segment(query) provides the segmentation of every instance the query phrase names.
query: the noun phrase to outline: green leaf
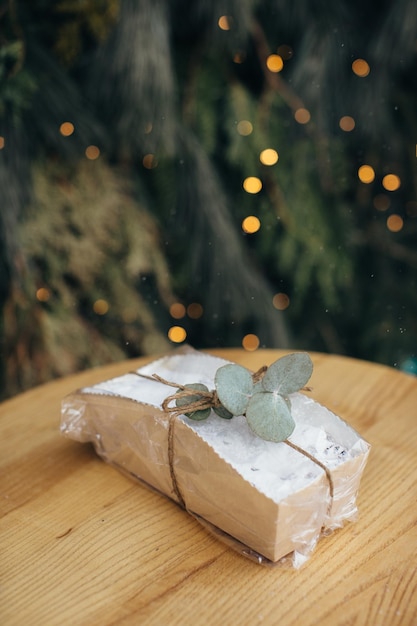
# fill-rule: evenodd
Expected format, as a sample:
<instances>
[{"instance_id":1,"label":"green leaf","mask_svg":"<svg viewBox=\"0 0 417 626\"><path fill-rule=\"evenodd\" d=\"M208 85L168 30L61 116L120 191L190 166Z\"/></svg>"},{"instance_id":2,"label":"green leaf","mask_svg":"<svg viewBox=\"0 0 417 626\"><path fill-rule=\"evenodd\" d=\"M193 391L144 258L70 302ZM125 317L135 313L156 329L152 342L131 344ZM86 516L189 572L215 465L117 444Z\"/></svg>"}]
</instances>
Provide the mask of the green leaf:
<instances>
[{"instance_id":1,"label":"green leaf","mask_svg":"<svg viewBox=\"0 0 417 626\"><path fill-rule=\"evenodd\" d=\"M262 380L262 385L265 391L274 392L285 395L290 394L299 390L305 386L311 376L313 369L313 364L309 355L303 352L288 354L277 360L269 366Z\"/></svg>"},{"instance_id":2,"label":"green leaf","mask_svg":"<svg viewBox=\"0 0 417 626\"><path fill-rule=\"evenodd\" d=\"M176 399L175 403L178 408L185 408L189 405L200 400L201 400L201 395L197 393L181 397ZM191 419L198 421L202 420L207 419L211 411L210 407L205 409L192 411L190 412L184 412L185 415ZM199 383L185 384L184 386L188 389L207 392L209 391L207 386L203 384ZM181 392L182 390L178 388L177 392Z\"/></svg>"},{"instance_id":3,"label":"green leaf","mask_svg":"<svg viewBox=\"0 0 417 626\"><path fill-rule=\"evenodd\" d=\"M220 401L224 407L234 415L241 415L245 413L248 402L253 392L253 383L252 376L249 370L237 364L227 364L218 369L215 376L215 386Z\"/></svg>"},{"instance_id":4,"label":"green leaf","mask_svg":"<svg viewBox=\"0 0 417 626\"><path fill-rule=\"evenodd\" d=\"M234 415L223 406L221 405L217 407L213 407L214 412L220 417L224 419L231 419Z\"/></svg>"},{"instance_id":5,"label":"green leaf","mask_svg":"<svg viewBox=\"0 0 417 626\"><path fill-rule=\"evenodd\" d=\"M263 439L268 441L277 442L283 441L289 437L295 428L295 423L292 417L285 398L279 394L267 392L262 392L254 395L249 401L246 412L246 416L248 424L254 433Z\"/></svg>"}]
</instances>

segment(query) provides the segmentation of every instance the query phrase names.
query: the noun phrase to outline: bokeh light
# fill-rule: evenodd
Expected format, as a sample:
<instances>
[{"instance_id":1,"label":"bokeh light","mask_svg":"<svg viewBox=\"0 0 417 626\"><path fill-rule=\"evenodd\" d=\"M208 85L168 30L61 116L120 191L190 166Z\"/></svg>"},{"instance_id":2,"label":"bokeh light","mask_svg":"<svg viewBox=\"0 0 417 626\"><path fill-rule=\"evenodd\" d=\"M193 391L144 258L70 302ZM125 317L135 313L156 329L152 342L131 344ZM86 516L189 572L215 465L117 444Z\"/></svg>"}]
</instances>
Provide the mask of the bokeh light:
<instances>
[{"instance_id":1,"label":"bokeh light","mask_svg":"<svg viewBox=\"0 0 417 626\"><path fill-rule=\"evenodd\" d=\"M288 308L290 304L290 300L289 296L285 293L280 292L276 294L275 294L272 301L274 307L278 310L284 310Z\"/></svg>"},{"instance_id":2,"label":"bokeh light","mask_svg":"<svg viewBox=\"0 0 417 626\"><path fill-rule=\"evenodd\" d=\"M262 184L261 180L257 177L247 177L243 182L243 187L244 189L247 193L256 194L260 192L262 188Z\"/></svg>"},{"instance_id":3,"label":"bokeh light","mask_svg":"<svg viewBox=\"0 0 417 626\"><path fill-rule=\"evenodd\" d=\"M261 223L258 217L252 215L247 217L242 221L242 229L245 233L252 234L256 232L260 229Z\"/></svg>"},{"instance_id":4,"label":"bokeh light","mask_svg":"<svg viewBox=\"0 0 417 626\"><path fill-rule=\"evenodd\" d=\"M40 287L36 292L36 297L38 301L43 302L47 302L50 298L51 295L50 290L44 287Z\"/></svg>"},{"instance_id":5,"label":"bokeh light","mask_svg":"<svg viewBox=\"0 0 417 626\"><path fill-rule=\"evenodd\" d=\"M382 182L383 187L388 191L395 191L399 188L401 184L401 180L400 179L397 175L392 174L388 174L383 177Z\"/></svg>"},{"instance_id":6,"label":"bokeh light","mask_svg":"<svg viewBox=\"0 0 417 626\"><path fill-rule=\"evenodd\" d=\"M339 126L343 131L347 132L351 132L355 127L355 121L353 117L349 116L344 116L340 118L339 122Z\"/></svg>"},{"instance_id":7,"label":"bokeh light","mask_svg":"<svg viewBox=\"0 0 417 626\"><path fill-rule=\"evenodd\" d=\"M247 351L253 351L257 350L260 344L260 341L256 334L248 334L243 337L242 342L242 347Z\"/></svg>"},{"instance_id":8,"label":"bokeh light","mask_svg":"<svg viewBox=\"0 0 417 626\"><path fill-rule=\"evenodd\" d=\"M104 315L108 312L109 308L109 306L108 302L104 299L99 299L94 302L93 307L94 312L99 315Z\"/></svg>"},{"instance_id":9,"label":"bokeh light","mask_svg":"<svg viewBox=\"0 0 417 626\"><path fill-rule=\"evenodd\" d=\"M218 25L220 29L226 31L230 30L231 26L231 22L230 17L224 15L220 17L218 21Z\"/></svg>"},{"instance_id":10,"label":"bokeh light","mask_svg":"<svg viewBox=\"0 0 417 626\"><path fill-rule=\"evenodd\" d=\"M175 343L180 343L184 341L186 339L187 335L186 331L183 327L179 326L172 326L168 331L168 336L169 340Z\"/></svg>"},{"instance_id":11,"label":"bokeh light","mask_svg":"<svg viewBox=\"0 0 417 626\"><path fill-rule=\"evenodd\" d=\"M356 59L352 64L352 69L355 75L356 75L360 77L365 77L369 75L370 71L370 67L367 61L363 59Z\"/></svg>"},{"instance_id":12,"label":"bokeh light","mask_svg":"<svg viewBox=\"0 0 417 626\"><path fill-rule=\"evenodd\" d=\"M156 156L153 154L149 153L144 156L142 162L143 166L147 169L153 169L157 167L158 163Z\"/></svg>"},{"instance_id":13,"label":"bokeh light","mask_svg":"<svg viewBox=\"0 0 417 626\"><path fill-rule=\"evenodd\" d=\"M192 319L199 319L202 317L203 313L203 307L200 303L192 302L194 303L190 303L187 307L187 312L188 316Z\"/></svg>"},{"instance_id":14,"label":"bokeh light","mask_svg":"<svg viewBox=\"0 0 417 626\"><path fill-rule=\"evenodd\" d=\"M183 318L186 314L186 309L185 307L182 303L176 302L170 306L169 311L171 316L175 319L179 319Z\"/></svg>"},{"instance_id":15,"label":"bokeh light","mask_svg":"<svg viewBox=\"0 0 417 626\"><path fill-rule=\"evenodd\" d=\"M260 154L260 159L261 163L268 166L272 166L278 162L279 156L277 151L271 148L268 148L263 150Z\"/></svg>"},{"instance_id":16,"label":"bokeh light","mask_svg":"<svg viewBox=\"0 0 417 626\"><path fill-rule=\"evenodd\" d=\"M2 136L0 136L0 149L3 149L5 145L5 138Z\"/></svg>"},{"instance_id":17,"label":"bokeh light","mask_svg":"<svg viewBox=\"0 0 417 626\"><path fill-rule=\"evenodd\" d=\"M300 124L306 124L310 121L311 117L310 112L305 108L300 108L295 111L294 116L295 120Z\"/></svg>"},{"instance_id":18,"label":"bokeh light","mask_svg":"<svg viewBox=\"0 0 417 626\"><path fill-rule=\"evenodd\" d=\"M67 137L73 134L75 129L73 124L70 122L63 122L60 126L60 132L63 136Z\"/></svg>"},{"instance_id":19,"label":"bokeh light","mask_svg":"<svg viewBox=\"0 0 417 626\"><path fill-rule=\"evenodd\" d=\"M369 184L373 182L375 178L375 172L371 165L367 165L366 164L359 167L358 172L358 177L361 182L367 184Z\"/></svg>"},{"instance_id":20,"label":"bokeh light","mask_svg":"<svg viewBox=\"0 0 417 626\"><path fill-rule=\"evenodd\" d=\"M386 224L389 231L394 233L398 232L402 230L404 224L403 220L401 216L397 214L391 214L387 219L387 220Z\"/></svg>"},{"instance_id":21,"label":"bokeh light","mask_svg":"<svg viewBox=\"0 0 417 626\"><path fill-rule=\"evenodd\" d=\"M97 160L100 155L100 150L97 146L93 145L91 145L86 148L85 153L87 159L92 160Z\"/></svg>"},{"instance_id":22,"label":"bokeh light","mask_svg":"<svg viewBox=\"0 0 417 626\"><path fill-rule=\"evenodd\" d=\"M239 121L236 128L238 133L243 136L247 136L251 134L253 131L253 126L251 122L247 120L242 120L240 121Z\"/></svg>"},{"instance_id":23,"label":"bokeh light","mask_svg":"<svg viewBox=\"0 0 417 626\"><path fill-rule=\"evenodd\" d=\"M281 56L277 54L272 54L267 57L266 62L267 67L271 72L276 73L280 72L283 68L284 65L283 60Z\"/></svg>"}]
</instances>

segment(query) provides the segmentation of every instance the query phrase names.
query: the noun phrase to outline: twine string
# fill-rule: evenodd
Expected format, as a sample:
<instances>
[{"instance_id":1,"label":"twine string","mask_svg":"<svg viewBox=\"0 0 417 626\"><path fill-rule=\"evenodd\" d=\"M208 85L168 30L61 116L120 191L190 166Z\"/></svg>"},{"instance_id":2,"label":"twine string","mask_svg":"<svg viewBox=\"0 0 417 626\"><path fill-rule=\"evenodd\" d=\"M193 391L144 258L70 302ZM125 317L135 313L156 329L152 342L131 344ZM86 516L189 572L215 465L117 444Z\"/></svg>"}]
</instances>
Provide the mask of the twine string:
<instances>
[{"instance_id":1,"label":"twine string","mask_svg":"<svg viewBox=\"0 0 417 626\"><path fill-rule=\"evenodd\" d=\"M192 389L184 385L169 381L156 374L150 376L134 371L133 374L146 379L158 382L177 389L175 393L166 397L162 403L162 409L169 415L168 434L168 451L169 467L172 484L175 493L181 506L185 509L187 509L184 497L180 490L175 472L174 465L175 456L174 443L175 439L174 434L176 419L185 412L189 413L210 408L221 406L216 390L208 391ZM311 454L306 450L287 439L282 442L309 459L321 468L325 472L329 485L330 500L328 510L329 511L334 497L334 482L330 471L327 466ZM199 399L189 403L185 406L181 407L169 405L176 400L198 395ZM256 372L252 374L254 384L260 381L267 370L267 366L263 366ZM302 389L310 391L311 387L305 387Z\"/></svg>"}]
</instances>

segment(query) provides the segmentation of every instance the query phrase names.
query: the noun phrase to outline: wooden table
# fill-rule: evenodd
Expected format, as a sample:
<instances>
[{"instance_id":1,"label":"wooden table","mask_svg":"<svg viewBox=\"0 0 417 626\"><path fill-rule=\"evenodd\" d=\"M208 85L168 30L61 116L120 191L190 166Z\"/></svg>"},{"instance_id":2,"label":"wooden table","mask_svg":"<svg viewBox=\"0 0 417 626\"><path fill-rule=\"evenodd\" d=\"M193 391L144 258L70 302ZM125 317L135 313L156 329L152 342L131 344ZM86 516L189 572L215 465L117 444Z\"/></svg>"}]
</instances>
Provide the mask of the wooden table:
<instances>
[{"instance_id":1,"label":"wooden table","mask_svg":"<svg viewBox=\"0 0 417 626\"><path fill-rule=\"evenodd\" d=\"M311 381L314 397L351 423L373 446L358 498L359 520L321 540L309 561L300 570L268 569L239 556L209 534L198 522L167 499L137 484L97 458L91 447L68 440L59 434L60 401L69 391L118 375L146 363L149 359L138 359L91 370L35 388L0 405L0 624L17 626L190 625L252 626L258 624L368 626L417 626L417 379L381 365L335 356L312 354L315 366ZM285 352L262 350L250 353L235 349L210 351L255 369L278 358Z\"/></svg>"}]
</instances>

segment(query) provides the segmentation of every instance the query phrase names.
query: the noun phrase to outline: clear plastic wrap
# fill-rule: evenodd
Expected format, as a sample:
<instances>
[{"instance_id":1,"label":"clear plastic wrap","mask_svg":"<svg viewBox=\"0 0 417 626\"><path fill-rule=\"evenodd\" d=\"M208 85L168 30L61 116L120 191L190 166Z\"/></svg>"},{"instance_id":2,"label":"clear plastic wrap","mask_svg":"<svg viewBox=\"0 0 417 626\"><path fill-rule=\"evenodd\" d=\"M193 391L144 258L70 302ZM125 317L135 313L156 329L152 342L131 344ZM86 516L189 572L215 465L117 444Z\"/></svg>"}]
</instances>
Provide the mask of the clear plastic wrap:
<instances>
[{"instance_id":1,"label":"clear plastic wrap","mask_svg":"<svg viewBox=\"0 0 417 626\"><path fill-rule=\"evenodd\" d=\"M265 441L253 434L242 415L226 421L212 412L208 420L194 421L183 415L171 416L160 407L172 390L163 383L147 378L155 374L180 384L200 382L212 388L216 370L227 361L193 350L161 358L134 372L76 391L62 401L61 431L64 435L81 442L92 442L97 452L103 459L178 503L220 538L246 556L260 563L300 566L307 560L321 535L341 526L347 520L354 521L357 511L356 498L360 480L369 452L369 445L345 422L303 393L291 394L291 411L297 427L287 441L279 443Z\"/></svg>"}]
</instances>

